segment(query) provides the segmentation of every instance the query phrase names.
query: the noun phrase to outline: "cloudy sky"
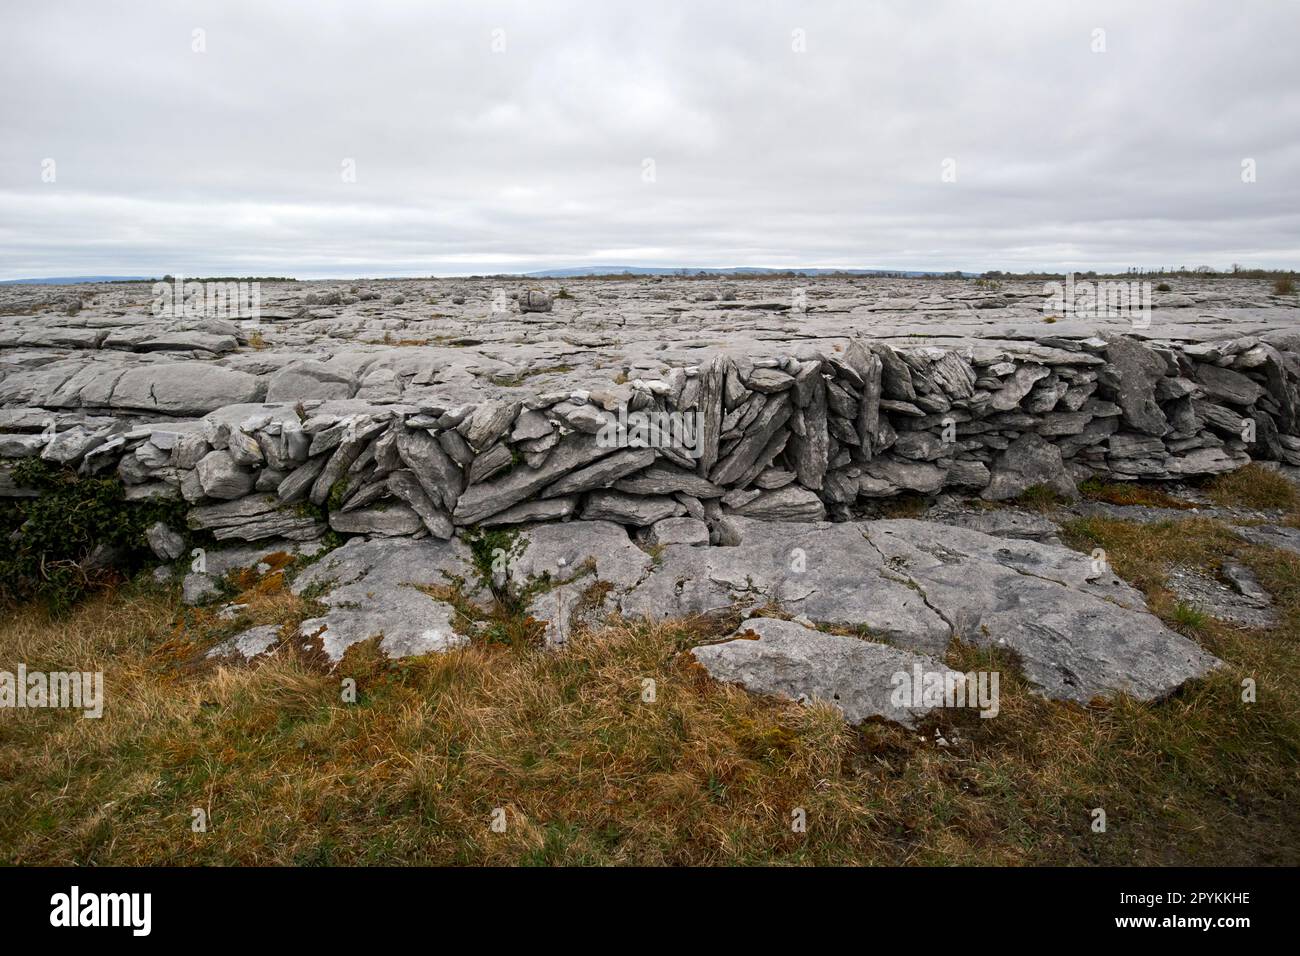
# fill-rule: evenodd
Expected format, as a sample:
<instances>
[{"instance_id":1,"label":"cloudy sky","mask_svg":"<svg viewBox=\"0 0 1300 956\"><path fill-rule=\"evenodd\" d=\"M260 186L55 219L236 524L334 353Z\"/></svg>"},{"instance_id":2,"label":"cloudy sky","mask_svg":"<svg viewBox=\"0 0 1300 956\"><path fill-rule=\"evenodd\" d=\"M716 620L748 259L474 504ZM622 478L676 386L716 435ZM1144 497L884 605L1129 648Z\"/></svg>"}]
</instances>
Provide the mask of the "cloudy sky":
<instances>
[{"instance_id":1,"label":"cloudy sky","mask_svg":"<svg viewBox=\"0 0 1300 956\"><path fill-rule=\"evenodd\" d=\"M0 38L0 278L81 274L444 275L603 264L967 269L1300 266L1300 3L1290 0L1096 2L919 0L779 3L760 0L529 2L146 2L7 0Z\"/></svg>"}]
</instances>

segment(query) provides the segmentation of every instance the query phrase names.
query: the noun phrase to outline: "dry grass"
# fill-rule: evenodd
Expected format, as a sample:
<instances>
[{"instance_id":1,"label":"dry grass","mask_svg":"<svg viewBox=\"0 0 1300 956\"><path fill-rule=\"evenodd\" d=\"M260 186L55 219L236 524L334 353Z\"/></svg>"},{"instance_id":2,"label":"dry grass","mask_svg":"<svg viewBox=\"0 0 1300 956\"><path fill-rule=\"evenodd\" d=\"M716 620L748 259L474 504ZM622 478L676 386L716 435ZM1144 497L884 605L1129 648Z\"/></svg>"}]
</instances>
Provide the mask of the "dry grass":
<instances>
[{"instance_id":1,"label":"dry grass","mask_svg":"<svg viewBox=\"0 0 1300 956\"><path fill-rule=\"evenodd\" d=\"M1194 504L1175 497L1154 486L1132 482L1104 482L1094 477L1080 484L1080 493L1087 499L1125 506L1143 506L1184 510L1195 508Z\"/></svg>"},{"instance_id":2,"label":"dry grass","mask_svg":"<svg viewBox=\"0 0 1300 956\"><path fill-rule=\"evenodd\" d=\"M878 499L872 502L876 512L881 518L894 519L919 518L927 511L931 503L930 499L918 493L908 491L886 498Z\"/></svg>"},{"instance_id":3,"label":"dry grass","mask_svg":"<svg viewBox=\"0 0 1300 956\"><path fill-rule=\"evenodd\" d=\"M1038 484L1030 487L1008 503L1028 510L1045 513L1064 503L1064 499L1049 486Z\"/></svg>"},{"instance_id":4,"label":"dry grass","mask_svg":"<svg viewBox=\"0 0 1300 956\"><path fill-rule=\"evenodd\" d=\"M1281 602L1286 624L1269 633L1237 631L1209 620L1193 633L1229 665L1156 706L1121 700L1089 710L1043 700L1027 690L1010 661L968 647L954 647L949 662L963 669L996 667L1003 672L999 718L945 714L940 747L931 724L916 733L883 723L848 729L831 708L760 699L708 679L683 650L726 634L729 622L619 623L576 635L565 653L484 641L449 654L389 662L368 641L332 669L287 643L255 666L212 665L200 654L238 626L178 606L172 593L137 586L95 599L61 622L25 607L0 620L0 667L104 669L108 703L100 721L57 711L0 712L0 863L31 864L965 864L1300 863L1299 706L1300 560L1267 549L1245 548L1241 554ZM1115 568L1147 589L1158 612L1174 623L1177 612L1163 591L1162 569L1176 562L1209 565L1231 544L1224 529L1204 519L1146 527L1091 518L1069 529L1080 548L1105 547ZM247 580L252 619L292 624L311 610L281 587ZM1240 681L1250 675L1259 684L1259 704L1240 703ZM1090 832L1090 810L1106 807L1109 832ZM211 813L208 833L190 832L196 806ZM342 678L357 680L358 702L341 701ZM807 811L806 834L789 826L795 807ZM505 810L505 833L490 827L496 808ZM655 682L655 701L642 700L647 678Z\"/></svg>"},{"instance_id":5,"label":"dry grass","mask_svg":"<svg viewBox=\"0 0 1300 956\"><path fill-rule=\"evenodd\" d=\"M1206 487L1207 493L1213 502L1223 507L1239 507L1255 509L1279 509L1295 512L1300 511L1300 491L1294 483L1275 470L1252 463L1232 472L1215 477Z\"/></svg>"}]
</instances>

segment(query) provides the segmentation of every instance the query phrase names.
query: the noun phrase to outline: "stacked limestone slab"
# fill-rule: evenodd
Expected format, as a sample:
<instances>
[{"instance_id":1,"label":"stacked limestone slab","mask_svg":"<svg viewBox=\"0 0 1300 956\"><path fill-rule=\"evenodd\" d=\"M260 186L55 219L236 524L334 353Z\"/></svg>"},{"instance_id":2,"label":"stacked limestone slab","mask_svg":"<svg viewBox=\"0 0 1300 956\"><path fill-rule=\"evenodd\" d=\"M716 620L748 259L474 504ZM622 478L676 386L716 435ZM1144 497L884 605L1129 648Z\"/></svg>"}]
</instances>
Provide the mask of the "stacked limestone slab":
<instances>
[{"instance_id":1,"label":"stacked limestone slab","mask_svg":"<svg viewBox=\"0 0 1300 956\"><path fill-rule=\"evenodd\" d=\"M329 525L342 534L451 537L457 528L583 517L645 528L685 516L705 523L716 543L724 515L802 521L849 517L865 499L952 489L1001 500L1043 483L1068 496L1082 477L1165 478L1220 473L1255 459L1300 463L1300 340L1295 309L1234 285L1207 302L1174 303L1146 330L1105 323L1045 322L1033 287L986 294L963 284L917 284L912 298L898 299L896 286L838 280L812 286L809 311L792 317L772 285L736 288L642 281L584 286L550 313L508 312L473 318L494 289L487 279L478 286L414 282L353 296L276 286L258 325L190 319L161 324L143 309L140 288L101 286L78 293L89 306L72 308L63 295L38 302L1 294L0 372L0 477L0 495L24 494L10 476L12 460L32 456L125 481L129 497L180 496L191 505L190 523L223 539L315 538ZM457 312L443 324L459 331L477 322L483 338L474 347L427 343L431 319L411 317L411 302L434 299ZM641 415L678 416L690 441L644 447L617 426ZM615 348L600 344L617 318L625 330ZM909 324L933 335L897 334ZM372 324L391 325L376 341Z\"/></svg>"}]
</instances>

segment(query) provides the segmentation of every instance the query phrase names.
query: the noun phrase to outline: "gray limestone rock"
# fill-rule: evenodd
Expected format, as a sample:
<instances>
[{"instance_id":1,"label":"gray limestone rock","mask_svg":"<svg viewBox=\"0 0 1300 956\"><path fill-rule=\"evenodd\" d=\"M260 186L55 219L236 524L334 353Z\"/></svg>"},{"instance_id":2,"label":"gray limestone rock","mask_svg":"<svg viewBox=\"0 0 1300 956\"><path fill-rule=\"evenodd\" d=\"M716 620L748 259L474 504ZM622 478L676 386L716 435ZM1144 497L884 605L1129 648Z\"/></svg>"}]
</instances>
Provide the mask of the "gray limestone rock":
<instances>
[{"instance_id":1,"label":"gray limestone rock","mask_svg":"<svg viewBox=\"0 0 1300 956\"><path fill-rule=\"evenodd\" d=\"M761 368L755 368L745 383L750 389L767 394L771 394L783 391L790 388L794 385L794 377L775 369Z\"/></svg>"},{"instance_id":2,"label":"gray limestone rock","mask_svg":"<svg viewBox=\"0 0 1300 956\"><path fill-rule=\"evenodd\" d=\"M650 545L659 546L680 544L684 545L707 546L709 542L709 530L704 521L691 517L674 517L660 520L650 527L646 540Z\"/></svg>"},{"instance_id":3,"label":"gray limestone rock","mask_svg":"<svg viewBox=\"0 0 1300 956\"><path fill-rule=\"evenodd\" d=\"M912 383L910 370L895 350L886 344L873 342L868 345L872 352L882 361L882 394L885 398L898 401L910 402L915 400L916 393Z\"/></svg>"},{"instance_id":4,"label":"gray limestone rock","mask_svg":"<svg viewBox=\"0 0 1300 956\"><path fill-rule=\"evenodd\" d=\"M365 540L357 538L336 549L303 571L290 586L296 595L311 589L324 589L318 600L329 608L324 615L302 622L298 635L312 643L317 643L328 658L338 662L350 645L378 636L380 649L391 658L449 650L469 642L454 626L454 609L419 588L445 586L450 577L472 578L472 566L468 548L458 541L418 540Z\"/></svg>"},{"instance_id":5,"label":"gray limestone rock","mask_svg":"<svg viewBox=\"0 0 1300 956\"><path fill-rule=\"evenodd\" d=\"M573 472L543 490L542 497L547 498L570 495L585 491L610 487L619 479L645 468L654 462L656 455L653 449L626 448L612 453L590 465Z\"/></svg>"},{"instance_id":6,"label":"gray limestone rock","mask_svg":"<svg viewBox=\"0 0 1300 956\"><path fill-rule=\"evenodd\" d=\"M418 516L433 537L445 540L451 538L454 532L454 528L450 519L445 512L439 509L427 494L421 484L409 470L402 469L393 472L386 478L386 487L395 497L405 502Z\"/></svg>"},{"instance_id":7,"label":"gray limestone rock","mask_svg":"<svg viewBox=\"0 0 1300 956\"><path fill-rule=\"evenodd\" d=\"M471 525L528 498L566 474L612 452L614 448L604 447L593 437L586 435L572 435L557 445L543 465L537 468L517 468L497 479L471 486L459 499L453 514L454 523L461 526Z\"/></svg>"},{"instance_id":8,"label":"gray limestone rock","mask_svg":"<svg viewBox=\"0 0 1300 956\"><path fill-rule=\"evenodd\" d=\"M1281 526L1251 526L1249 527L1235 527L1231 530L1238 537L1251 543L1286 551L1300 555L1300 529Z\"/></svg>"},{"instance_id":9,"label":"gray limestone rock","mask_svg":"<svg viewBox=\"0 0 1300 956\"><path fill-rule=\"evenodd\" d=\"M976 490L986 488L991 480L991 473L986 465L980 461L957 460L952 462L947 471L945 479L945 487L951 487Z\"/></svg>"},{"instance_id":10,"label":"gray limestone rock","mask_svg":"<svg viewBox=\"0 0 1300 956\"><path fill-rule=\"evenodd\" d=\"M1232 405L1249 406L1259 399L1265 392L1264 388L1242 373L1210 364L1197 364L1194 375L1196 382L1209 398Z\"/></svg>"},{"instance_id":11,"label":"gray limestone rock","mask_svg":"<svg viewBox=\"0 0 1300 956\"><path fill-rule=\"evenodd\" d=\"M309 460L295 469L284 478L277 487L277 495L282 502L289 503L296 502L305 498L328 461L327 457L322 455Z\"/></svg>"},{"instance_id":12,"label":"gray limestone rock","mask_svg":"<svg viewBox=\"0 0 1300 956\"><path fill-rule=\"evenodd\" d=\"M736 446L709 474L709 481L719 485L729 485L758 463L760 470L767 465L760 457L767 446L790 417L791 409L787 393L781 393L768 402L757 419Z\"/></svg>"},{"instance_id":13,"label":"gray limestone rock","mask_svg":"<svg viewBox=\"0 0 1300 956\"><path fill-rule=\"evenodd\" d=\"M550 434L555 429L547 416L535 410L525 409L519 413L510 436L511 442L520 442L542 438Z\"/></svg>"},{"instance_id":14,"label":"gray limestone rock","mask_svg":"<svg viewBox=\"0 0 1300 956\"><path fill-rule=\"evenodd\" d=\"M513 464L514 458L509 447L505 443L499 442L476 456L470 467L467 479L468 484L472 484L485 480L499 473Z\"/></svg>"},{"instance_id":15,"label":"gray limestone rock","mask_svg":"<svg viewBox=\"0 0 1300 956\"><path fill-rule=\"evenodd\" d=\"M161 521L157 521L146 530L146 540L156 557L165 561L173 561L180 557L185 549L185 542L184 538Z\"/></svg>"},{"instance_id":16,"label":"gray limestone rock","mask_svg":"<svg viewBox=\"0 0 1300 956\"><path fill-rule=\"evenodd\" d=\"M482 520L481 525L485 527L495 527L515 524L568 519L576 513L577 496L525 502L511 507Z\"/></svg>"},{"instance_id":17,"label":"gray limestone rock","mask_svg":"<svg viewBox=\"0 0 1300 956\"><path fill-rule=\"evenodd\" d=\"M512 586L519 588L534 580L544 578L553 582L573 581L591 574L594 581L605 582L621 589L630 588L640 581L651 565L651 557L635 545L621 525L605 521L582 521L563 524L538 525L520 532L522 550L510 562L507 573Z\"/></svg>"},{"instance_id":18,"label":"gray limestone rock","mask_svg":"<svg viewBox=\"0 0 1300 956\"><path fill-rule=\"evenodd\" d=\"M216 578L211 574L199 572L191 572L186 574L182 582L182 603L192 606L209 603L217 599L221 592Z\"/></svg>"},{"instance_id":19,"label":"gray limestone rock","mask_svg":"<svg viewBox=\"0 0 1300 956\"><path fill-rule=\"evenodd\" d=\"M750 618L725 642L692 648L691 655L717 680L740 685L749 691L808 703L825 702L839 709L851 725L873 718L882 718L911 727L933 707L914 701L909 689L916 673L936 675L939 682L961 683L965 677L932 658L860 638L822 633L797 622L768 618Z\"/></svg>"},{"instance_id":20,"label":"gray limestone rock","mask_svg":"<svg viewBox=\"0 0 1300 956\"><path fill-rule=\"evenodd\" d=\"M610 521L639 526L651 525L664 518L676 516L684 509L674 498L663 496L650 496L630 495L616 491L597 491L589 494L583 514L584 520Z\"/></svg>"},{"instance_id":21,"label":"gray limestone rock","mask_svg":"<svg viewBox=\"0 0 1300 956\"><path fill-rule=\"evenodd\" d=\"M426 527L419 515L406 504L384 503L350 511L337 511L329 513L330 528L341 533L395 537L412 535Z\"/></svg>"},{"instance_id":22,"label":"gray limestone rock","mask_svg":"<svg viewBox=\"0 0 1300 956\"><path fill-rule=\"evenodd\" d=\"M61 464L72 464L78 462L88 453L108 440L112 431L108 429L92 429L78 426L56 434L51 438L40 453L41 459Z\"/></svg>"},{"instance_id":23,"label":"gray limestone rock","mask_svg":"<svg viewBox=\"0 0 1300 956\"><path fill-rule=\"evenodd\" d=\"M386 424L364 418L346 421L343 435L315 481L308 496L312 504L319 506L325 504L330 497L336 483L343 479L351 467Z\"/></svg>"},{"instance_id":24,"label":"gray limestone rock","mask_svg":"<svg viewBox=\"0 0 1300 956\"><path fill-rule=\"evenodd\" d=\"M864 470L873 478L886 483L893 489L907 489L923 494L933 494L939 492L944 485L946 478L945 470L931 463L919 462L909 462L877 458L865 465Z\"/></svg>"},{"instance_id":25,"label":"gray limestone rock","mask_svg":"<svg viewBox=\"0 0 1300 956\"><path fill-rule=\"evenodd\" d=\"M927 514L926 519L953 525L997 537L1020 539L1059 544L1060 527L1054 522L1040 515L1006 508L1000 508L995 510L960 514L950 516Z\"/></svg>"},{"instance_id":26,"label":"gray limestone rock","mask_svg":"<svg viewBox=\"0 0 1300 956\"><path fill-rule=\"evenodd\" d=\"M209 497L226 500L240 498L252 491L255 479L252 472L240 466L227 450L209 452L197 464L195 469L204 494Z\"/></svg>"},{"instance_id":27,"label":"gray limestone rock","mask_svg":"<svg viewBox=\"0 0 1300 956\"><path fill-rule=\"evenodd\" d=\"M494 443L509 429L520 409L519 402L489 401L476 406L472 412L457 429L472 449L481 451Z\"/></svg>"},{"instance_id":28,"label":"gray limestone rock","mask_svg":"<svg viewBox=\"0 0 1300 956\"><path fill-rule=\"evenodd\" d=\"M857 457L867 461L884 446L880 441L880 404L882 384L882 361L877 354L866 354L858 342L853 342L845 358L853 363L863 382L858 414L855 424L855 431L859 437L860 443Z\"/></svg>"},{"instance_id":29,"label":"gray limestone rock","mask_svg":"<svg viewBox=\"0 0 1300 956\"><path fill-rule=\"evenodd\" d=\"M829 442L827 408L827 388L819 375L808 387L808 400L805 407L798 411L803 421L802 434L796 432L790 443L793 454L793 463L800 483L806 488L820 490L829 464Z\"/></svg>"},{"instance_id":30,"label":"gray limestone rock","mask_svg":"<svg viewBox=\"0 0 1300 956\"><path fill-rule=\"evenodd\" d=\"M1107 344L1106 355L1109 364L1100 372L1100 382L1114 392L1116 402L1122 410L1124 422L1136 430L1149 435L1162 436L1169 428L1155 396L1156 385L1167 369L1165 361L1136 340L1125 337L1115 337Z\"/></svg>"},{"instance_id":31,"label":"gray limestone rock","mask_svg":"<svg viewBox=\"0 0 1300 956\"><path fill-rule=\"evenodd\" d=\"M312 400L348 399L355 393L358 384L354 375L344 367L334 368L318 361L302 360L288 363L270 376L267 384L266 401L270 403Z\"/></svg>"},{"instance_id":32,"label":"gray limestone rock","mask_svg":"<svg viewBox=\"0 0 1300 956\"><path fill-rule=\"evenodd\" d=\"M270 624L250 628L216 645L205 656L210 659L239 657L247 661L268 651L280 641L280 625Z\"/></svg>"},{"instance_id":33,"label":"gray limestone rock","mask_svg":"<svg viewBox=\"0 0 1300 956\"><path fill-rule=\"evenodd\" d=\"M1034 433L1026 433L1009 445L994 462L991 480L981 496L988 500L1005 500L1017 497L1032 487L1045 486L1063 497L1073 500L1078 497L1077 486L1065 468L1059 448Z\"/></svg>"},{"instance_id":34,"label":"gray limestone rock","mask_svg":"<svg viewBox=\"0 0 1300 956\"><path fill-rule=\"evenodd\" d=\"M1000 390L995 393L989 404L990 410L996 412L1006 411L1016 408L1024 397L1029 394L1036 383L1050 374L1050 369L1040 365L1019 365L1011 378L1003 384Z\"/></svg>"},{"instance_id":35,"label":"gray limestone rock","mask_svg":"<svg viewBox=\"0 0 1300 956\"><path fill-rule=\"evenodd\" d=\"M159 412L178 415L201 415L224 406L259 401L266 388L256 375L204 362L179 362L166 364L160 363L128 369L117 381L108 404L115 408Z\"/></svg>"},{"instance_id":36,"label":"gray limestone rock","mask_svg":"<svg viewBox=\"0 0 1300 956\"><path fill-rule=\"evenodd\" d=\"M1254 629L1269 629L1279 622L1270 597L1248 569L1236 562L1230 560L1223 563L1221 570L1223 582L1198 569L1178 566L1170 568L1166 577L1166 585L1179 601L1222 621L1242 627Z\"/></svg>"},{"instance_id":37,"label":"gray limestone rock","mask_svg":"<svg viewBox=\"0 0 1300 956\"><path fill-rule=\"evenodd\" d=\"M402 429L397 435L396 448L401 461L410 469L430 500L441 505L448 511L454 510L464 489L465 478L460 468L447 453L442 442L435 439L422 429Z\"/></svg>"},{"instance_id":38,"label":"gray limestone rock","mask_svg":"<svg viewBox=\"0 0 1300 956\"><path fill-rule=\"evenodd\" d=\"M474 459L474 452L456 430L446 430L438 433L437 440L441 448L451 460L461 467L468 467ZM539 450L537 449L530 449L525 447L525 450Z\"/></svg>"},{"instance_id":39,"label":"gray limestone rock","mask_svg":"<svg viewBox=\"0 0 1300 956\"><path fill-rule=\"evenodd\" d=\"M692 472L666 462L657 462L645 470L618 481L614 485L615 489L633 494L660 495L680 492L701 499L722 497L724 489Z\"/></svg>"},{"instance_id":40,"label":"gray limestone rock","mask_svg":"<svg viewBox=\"0 0 1300 956\"><path fill-rule=\"evenodd\" d=\"M547 313L552 311L553 305L552 298L540 290L533 289L521 294L518 300L519 309L521 313Z\"/></svg>"},{"instance_id":41,"label":"gray limestone rock","mask_svg":"<svg viewBox=\"0 0 1300 956\"><path fill-rule=\"evenodd\" d=\"M1026 677L1045 695L1086 704L1098 696L1123 692L1145 701L1163 697L1189 679L1204 675L1221 663L1192 642L1167 628L1146 610L1141 594L1084 554L1049 545L991 537L979 532L916 521L899 520L868 523L863 529L892 571L908 579L962 640L981 646L1005 646L1019 655Z\"/></svg>"},{"instance_id":42,"label":"gray limestone rock","mask_svg":"<svg viewBox=\"0 0 1300 956\"><path fill-rule=\"evenodd\" d=\"M759 492L750 500L731 509L733 513L743 517L758 518L776 521L800 521L815 522L825 519L825 507L816 493L799 485L788 485L774 490Z\"/></svg>"},{"instance_id":43,"label":"gray limestone rock","mask_svg":"<svg viewBox=\"0 0 1300 956\"><path fill-rule=\"evenodd\" d=\"M267 494L247 496L231 501L192 508L187 515L187 524L193 530L210 530L218 540L240 540L251 541L272 538L282 538L292 540L308 540L319 537L323 533L324 527L312 517L282 503L277 497Z\"/></svg>"},{"instance_id":44,"label":"gray limestone rock","mask_svg":"<svg viewBox=\"0 0 1300 956\"><path fill-rule=\"evenodd\" d=\"M818 622L854 627L865 626L872 634L926 648L926 653L942 654L948 643L950 629L911 586L882 574L883 559L855 524L772 522L731 516L728 520L728 546L702 548L688 545L673 545L663 548L657 565L640 583L618 599L624 615L663 618L715 613L774 601L791 614L804 614Z\"/></svg>"}]
</instances>

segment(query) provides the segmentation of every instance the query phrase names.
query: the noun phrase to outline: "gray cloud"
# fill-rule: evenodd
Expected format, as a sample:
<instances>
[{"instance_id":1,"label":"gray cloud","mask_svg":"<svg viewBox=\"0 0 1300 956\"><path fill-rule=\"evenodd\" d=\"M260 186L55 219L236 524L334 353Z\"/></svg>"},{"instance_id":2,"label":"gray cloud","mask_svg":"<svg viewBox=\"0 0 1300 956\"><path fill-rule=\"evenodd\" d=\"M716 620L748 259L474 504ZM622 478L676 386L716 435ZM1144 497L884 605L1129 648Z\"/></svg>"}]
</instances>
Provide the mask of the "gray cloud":
<instances>
[{"instance_id":1,"label":"gray cloud","mask_svg":"<svg viewBox=\"0 0 1300 956\"><path fill-rule=\"evenodd\" d=\"M450 274L590 264L736 265L955 268L1295 265L1300 261L1300 61L1294 55L1300 6L1274 1L1057 4L1040 2L750 3L223 3L36 4L10 10L0 44L0 277L95 273L363 275ZM1245 157L1257 163L1257 182L1240 180ZM956 182L941 182L941 162L955 160ZM191 52L194 29L205 30L206 53ZM56 182L40 179L45 158L56 161ZM342 162L355 160L357 182L342 181ZM1091 50L1097 28L1105 30L1105 53Z\"/></svg>"}]
</instances>

